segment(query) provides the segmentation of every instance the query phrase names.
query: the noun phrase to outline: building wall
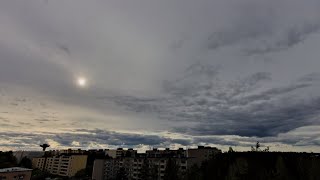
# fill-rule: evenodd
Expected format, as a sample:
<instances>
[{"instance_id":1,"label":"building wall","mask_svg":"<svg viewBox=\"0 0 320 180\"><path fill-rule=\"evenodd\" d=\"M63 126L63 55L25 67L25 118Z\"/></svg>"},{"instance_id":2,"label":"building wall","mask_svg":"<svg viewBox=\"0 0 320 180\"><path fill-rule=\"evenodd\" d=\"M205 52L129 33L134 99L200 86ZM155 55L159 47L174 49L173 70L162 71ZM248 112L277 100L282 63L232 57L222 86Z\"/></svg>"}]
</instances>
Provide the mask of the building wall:
<instances>
[{"instance_id":1,"label":"building wall","mask_svg":"<svg viewBox=\"0 0 320 180\"><path fill-rule=\"evenodd\" d=\"M125 149L119 148L115 150L107 150L106 149L105 154L109 156L109 157L116 158L124 156L128 154L130 154L130 156L134 156L137 152L137 150L129 149Z\"/></svg>"},{"instance_id":2,"label":"building wall","mask_svg":"<svg viewBox=\"0 0 320 180\"><path fill-rule=\"evenodd\" d=\"M117 156L117 150L107 150L106 153L106 155L110 156L108 157L116 158Z\"/></svg>"},{"instance_id":3,"label":"building wall","mask_svg":"<svg viewBox=\"0 0 320 180\"><path fill-rule=\"evenodd\" d=\"M92 176L92 180L102 180L104 179L104 175L105 161L104 159L96 159L94 162Z\"/></svg>"},{"instance_id":4,"label":"building wall","mask_svg":"<svg viewBox=\"0 0 320 180\"><path fill-rule=\"evenodd\" d=\"M37 169L35 168L40 169L42 170L44 168L45 164L45 158L39 157L41 158L33 158L32 161L32 168Z\"/></svg>"},{"instance_id":5,"label":"building wall","mask_svg":"<svg viewBox=\"0 0 320 180\"><path fill-rule=\"evenodd\" d=\"M87 159L87 155L62 155L58 156L48 157L45 161L45 158L33 158L32 162L33 164L33 168L43 169L43 167L45 167L44 169L52 174L71 177L75 175L78 171L86 168ZM46 162L45 164L43 163Z\"/></svg>"},{"instance_id":6,"label":"building wall","mask_svg":"<svg viewBox=\"0 0 320 180\"><path fill-rule=\"evenodd\" d=\"M198 165L200 167L202 162L211 158L216 154L221 153L221 150L220 150L216 148L208 147L203 147L201 146L197 148L199 149L188 149L187 152L187 157L189 158L188 162L188 168L189 168L193 165Z\"/></svg>"},{"instance_id":7,"label":"building wall","mask_svg":"<svg viewBox=\"0 0 320 180\"><path fill-rule=\"evenodd\" d=\"M126 172L127 176L130 180L141 180L141 170L144 166L144 163L148 163L150 169L156 168L157 170L157 179L155 180L160 180L164 179L165 171L169 158L138 158L122 157L124 158L108 159L105 162L105 169L104 167L105 172L104 174L106 180L117 178L116 177L121 168L122 169ZM180 169L180 172L184 173L187 169L187 158L171 158L176 162Z\"/></svg>"},{"instance_id":8,"label":"building wall","mask_svg":"<svg viewBox=\"0 0 320 180\"><path fill-rule=\"evenodd\" d=\"M71 161L69 170L70 170L68 174L69 177L74 176L78 171L86 168L87 159L87 155L73 155L75 156L71 156Z\"/></svg>"}]
</instances>

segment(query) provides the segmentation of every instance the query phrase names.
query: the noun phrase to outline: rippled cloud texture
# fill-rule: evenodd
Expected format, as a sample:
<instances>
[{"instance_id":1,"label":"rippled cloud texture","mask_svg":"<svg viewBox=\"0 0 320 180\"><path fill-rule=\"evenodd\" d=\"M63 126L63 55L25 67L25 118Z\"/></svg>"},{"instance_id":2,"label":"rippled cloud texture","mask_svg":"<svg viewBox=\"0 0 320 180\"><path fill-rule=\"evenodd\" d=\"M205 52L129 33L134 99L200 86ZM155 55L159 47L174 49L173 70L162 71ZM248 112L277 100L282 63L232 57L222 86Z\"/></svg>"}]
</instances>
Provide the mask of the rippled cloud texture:
<instances>
[{"instance_id":1,"label":"rippled cloud texture","mask_svg":"<svg viewBox=\"0 0 320 180\"><path fill-rule=\"evenodd\" d=\"M231 145L237 150L246 150L258 140L265 146L270 146L271 150L320 152L320 52L320 2L316 0L199 0L107 0L74 0L54 1L33 0L27 1L5 0L0 3L0 150L17 149L27 150L38 149L38 143L49 142L52 148L96 148L129 147L144 149L152 147L190 147L198 145L210 145L225 149ZM86 78L87 82L86 87L79 87L76 79L80 77Z\"/></svg>"}]
</instances>

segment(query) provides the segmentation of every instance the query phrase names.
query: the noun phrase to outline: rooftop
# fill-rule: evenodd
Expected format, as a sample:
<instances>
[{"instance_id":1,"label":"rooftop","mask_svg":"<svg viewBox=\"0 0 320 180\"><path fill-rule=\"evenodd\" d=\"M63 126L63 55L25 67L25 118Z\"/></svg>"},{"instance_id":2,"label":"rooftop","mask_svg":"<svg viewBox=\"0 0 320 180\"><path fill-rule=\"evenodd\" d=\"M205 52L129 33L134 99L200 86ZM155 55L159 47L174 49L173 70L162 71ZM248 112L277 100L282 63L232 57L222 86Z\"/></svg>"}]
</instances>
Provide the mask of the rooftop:
<instances>
[{"instance_id":1,"label":"rooftop","mask_svg":"<svg viewBox=\"0 0 320 180\"><path fill-rule=\"evenodd\" d=\"M23 168L19 167L11 167L13 168L8 168L0 169L0 173L11 172L17 172L28 171L32 171L32 169Z\"/></svg>"}]
</instances>

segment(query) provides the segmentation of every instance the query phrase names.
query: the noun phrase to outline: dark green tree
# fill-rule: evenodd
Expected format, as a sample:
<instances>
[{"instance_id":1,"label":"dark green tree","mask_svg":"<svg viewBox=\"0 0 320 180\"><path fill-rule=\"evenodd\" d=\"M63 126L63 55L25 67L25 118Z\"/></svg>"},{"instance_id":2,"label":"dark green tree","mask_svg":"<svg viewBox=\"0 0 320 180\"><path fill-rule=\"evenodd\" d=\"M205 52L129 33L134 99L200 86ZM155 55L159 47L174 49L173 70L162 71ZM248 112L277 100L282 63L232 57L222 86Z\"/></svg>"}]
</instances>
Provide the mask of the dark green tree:
<instances>
[{"instance_id":1,"label":"dark green tree","mask_svg":"<svg viewBox=\"0 0 320 180\"><path fill-rule=\"evenodd\" d=\"M123 167L121 168L120 168L116 176L116 180L128 180L127 174L124 167Z\"/></svg>"},{"instance_id":2,"label":"dark green tree","mask_svg":"<svg viewBox=\"0 0 320 180\"><path fill-rule=\"evenodd\" d=\"M174 159L170 158L169 157L165 171L164 180L177 180L181 179L179 177L179 167L177 163Z\"/></svg>"},{"instance_id":3,"label":"dark green tree","mask_svg":"<svg viewBox=\"0 0 320 180\"><path fill-rule=\"evenodd\" d=\"M260 151L260 146L261 148L259 141L257 141L256 146L256 151Z\"/></svg>"},{"instance_id":4,"label":"dark green tree","mask_svg":"<svg viewBox=\"0 0 320 180\"><path fill-rule=\"evenodd\" d=\"M228 153L232 153L235 152L232 147L229 147Z\"/></svg>"},{"instance_id":5,"label":"dark green tree","mask_svg":"<svg viewBox=\"0 0 320 180\"><path fill-rule=\"evenodd\" d=\"M202 178L202 176L200 168L199 168L196 164L192 166L188 169L185 177L184 180L201 180Z\"/></svg>"},{"instance_id":6,"label":"dark green tree","mask_svg":"<svg viewBox=\"0 0 320 180\"><path fill-rule=\"evenodd\" d=\"M147 161L149 160L145 158L143 162L143 164L140 170L140 175L141 179L148 180L152 179L151 178L151 173L150 169L151 170L149 161Z\"/></svg>"},{"instance_id":7,"label":"dark green tree","mask_svg":"<svg viewBox=\"0 0 320 180\"><path fill-rule=\"evenodd\" d=\"M1 152L0 150L0 168L5 168L17 166L17 160L15 156L14 156L12 151L6 152Z\"/></svg>"},{"instance_id":8,"label":"dark green tree","mask_svg":"<svg viewBox=\"0 0 320 180\"><path fill-rule=\"evenodd\" d=\"M29 160L29 158L25 156L25 157L22 158L19 165L20 167L29 168L31 169L32 167L32 162L30 158Z\"/></svg>"},{"instance_id":9,"label":"dark green tree","mask_svg":"<svg viewBox=\"0 0 320 180\"><path fill-rule=\"evenodd\" d=\"M89 177L89 175L86 169L82 169L80 170L76 173L74 177L77 179L85 179Z\"/></svg>"}]
</instances>

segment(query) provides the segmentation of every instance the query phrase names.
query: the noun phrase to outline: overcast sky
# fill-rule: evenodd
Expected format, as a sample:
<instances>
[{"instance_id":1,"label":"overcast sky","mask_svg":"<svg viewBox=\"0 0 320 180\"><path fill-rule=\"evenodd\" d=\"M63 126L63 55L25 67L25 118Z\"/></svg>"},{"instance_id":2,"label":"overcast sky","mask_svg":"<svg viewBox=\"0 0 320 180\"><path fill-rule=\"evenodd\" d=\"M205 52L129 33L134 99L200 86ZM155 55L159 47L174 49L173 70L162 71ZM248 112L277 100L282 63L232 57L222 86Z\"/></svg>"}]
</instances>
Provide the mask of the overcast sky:
<instances>
[{"instance_id":1,"label":"overcast sky","mask_svg":"<svg viewBox=\"0 0 320 180\"><path fill-rule=\"evenodd\" d=\"M48 142L53 149L62 148L99 148L128 147L143 149L154 147L191 147L199 145L211 145L226 150L230 145L236 150L248 150L257 141L275 151L293 151L320 152L320 0L120 0L30 0L26 1L14 0L0 0L0 150L29 150L40 149L38 144ZM86 82L83 87L77 83L80 77Z\"/></svg>"}]
</instances>

